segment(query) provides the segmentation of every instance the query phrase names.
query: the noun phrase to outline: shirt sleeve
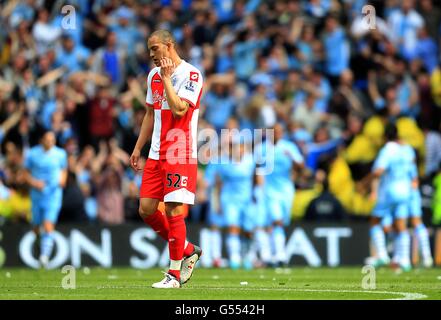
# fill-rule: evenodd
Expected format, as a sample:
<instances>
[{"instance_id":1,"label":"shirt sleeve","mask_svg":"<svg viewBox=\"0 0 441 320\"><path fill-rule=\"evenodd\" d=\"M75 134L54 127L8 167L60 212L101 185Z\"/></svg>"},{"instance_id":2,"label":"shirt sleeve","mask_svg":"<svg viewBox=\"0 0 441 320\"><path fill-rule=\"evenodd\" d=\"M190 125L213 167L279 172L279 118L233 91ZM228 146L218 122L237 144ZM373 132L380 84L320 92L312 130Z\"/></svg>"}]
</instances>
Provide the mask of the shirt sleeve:
<instances>
[{"instance_id":1,"label":"shirt sleeve","mask_svg":"<svg viewBox=\"0 0 441 320\"><path fill-rule=\"evenodd\" d=\"M62 150L60 156L61 154L60 159L60 168L63 170L67 169L68 164L67 159L67 155L66 151Z\"/></svg>"},{"instance_id":2,"label":"shirt sleeve","mask_svg":"<svg viewBox=\"0 0 441 320\"><path fill-rule=\"evenodd\" d=\"M217 173L216 166L218 166L214 164L210 164L206 167L205 176L205 180L210 187L214 186L216 179Z\"/></svg>"},{"instance_id":3,"label":"shirt sleeve","mask_svg":"<svg viewBox=\"0 0 441 320\"><path fill-rule=\"evenodd\" d=\"M183 100L187 101L191 106L196 108L198 105L203 85L203 79L201 74L198 70L194 69L194 70L188 72L184 81L182 85L178 90L177 95Z\"/></svg>"},{"instance_id":4,"label":"shirt sleeve","mask_svg":"<svg viewBox=\"0 0 441 320\"><path fill-rule=\"evenodd\" d=\"M153 105L153 97L151 88L151 84L153 73L153 69L149 74L147 78L147 88L146 101L146 105L150 107L154 106Z\"/></svg>"},{"instance_id":5,"label":"shirt sleeve","mask_svg":"<svg viewBox=\"0 0 441 320\"><path fill-rule=\"evenodd\" d=\"M375 171L378 169L385 169L388 167L389 159L387 149L382 149L379 154L377 158L374 163L373 167L373 171Z\"/></svg>"},{"instance_id":6,"label":"shirt sleeve","mask_svg":"<svg viewBox=\"0 0 441 320\"><path fill-rule=\"evenodd\" d=\"M411 179L419 178L418 177L418 169L416 161L416 154L414 149L410 147L409 146L410 159L411 163L410 168L410 175Z\"/></svg>"},{"instance_id":7,"label":"shirt sleeve","mask_svg":"<svg viewBox=\"0 0 441 320\"><path fill-rule=\"evenodd\" d=\"M298 148L295 144L292 144L290 148L290 156L293 161L298 164L302 164L304 161L304 159Z\"/></svg>"}]
</instances>

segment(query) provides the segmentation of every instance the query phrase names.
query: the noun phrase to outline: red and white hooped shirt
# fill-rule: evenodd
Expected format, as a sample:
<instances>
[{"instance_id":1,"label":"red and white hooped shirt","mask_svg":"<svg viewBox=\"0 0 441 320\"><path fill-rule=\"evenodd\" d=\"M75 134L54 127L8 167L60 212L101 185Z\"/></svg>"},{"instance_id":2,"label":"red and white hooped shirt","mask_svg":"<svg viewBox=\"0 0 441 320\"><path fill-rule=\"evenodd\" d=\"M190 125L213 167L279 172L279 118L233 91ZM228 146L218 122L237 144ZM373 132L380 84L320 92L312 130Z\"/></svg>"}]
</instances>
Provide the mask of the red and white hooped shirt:
<instances>
[{"instance_id":1,"label":"red and white hooped shirt","mask_svg":"<svg viewBox=\"0 0 441 320\"><path fill-rule=\"evenodd\" d=\"M176 94L183 100L187 101L190 106L188 110L184 116L180 118L174 118L165 97L165 92L160 72L160 67L156 67L150 71L147 80L147 91L146 104L154 109L154 125L150 150L149 154L149 158L156 160L163 159L197 159L197 127L199 111L199 107L203 84L203 79L201 73L197 68L183 60L181 60L171 77L171 81Z\"/></svg>"}]
</instances>

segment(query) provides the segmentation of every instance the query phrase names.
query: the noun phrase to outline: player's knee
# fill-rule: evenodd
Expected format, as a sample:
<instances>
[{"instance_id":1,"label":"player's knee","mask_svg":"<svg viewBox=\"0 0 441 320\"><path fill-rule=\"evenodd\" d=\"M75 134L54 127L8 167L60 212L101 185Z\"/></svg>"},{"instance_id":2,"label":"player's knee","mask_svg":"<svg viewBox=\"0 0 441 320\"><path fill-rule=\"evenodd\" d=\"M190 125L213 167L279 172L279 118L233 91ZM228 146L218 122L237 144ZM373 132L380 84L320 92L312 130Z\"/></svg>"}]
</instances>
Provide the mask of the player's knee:
<instances>
[{"instance_id":1,"label":"player's knee","mask_svg":"<svg viewBox=\"0 0 441 320\"><path fill-rule=\"evenodd\" d=\"M370 219L370 225L373 226L380 224L380 218L372 216Z\"/></svg>"},{"instance_id":2,"label":"player's knee","mask_svg":"<svg viewBox=\"0 0 441 320\"><path fill-rule=\"evenodd\" d=\"M156 208L152 208L154 207L148 205L144 205L140 204L138 212L141 218L144 219L153 214L156 210Z\"/></svg>"},{"instance_id":3,"label":"player's knee","mask_svg":"<svg viewBox=\"0 0 441 320\"><path fill-rule=\"evenodd\" d=\"M55 228L54 223L53 223L50 221L44 221L43 226L43 228L44 232L48 233L53 232Z\"/></svg>"},{"instance_id":4,"label":"player's knee","mask_svg":"<svg viewBox=\"0 0 441 320\"><path fill-rule=\"evenodd\" d=\"M403 219L397 219L395 223L395 227L398 232L401 232L406 230L406 221Z\"/></svg>"},{"instance_id":5,"label":"player's knee","mask_svg":"<svg viewBox=\"0 0 441 320\"><path fill-rule=\"evenodd\" d=\"M228 228L228 232L231 234L240 234L240 228L237 226L231 226Z\"/></svg>"},{"instance_id":6,"label":"player's knee","mask_svg":"<svg viewBox=\"0 0 441 320\"><path fill-rule=\"evenodd\" d=\"M284 225L282 220L278 220L273 222L274 226L279 226L283 227L283 225Z\"/></svg>"},{"instance_id":7,"label":"player's knee","mask_svg":"<svg viewBox=\"0 0 441 320\"><path fill-rule=\"evenodd\" d=\"M176 216L184 214L184 208L182 203L169 202L165 204L165 207L166 215L170 217Z\"/></svg>"},{"instance_id":8,"label":"player's knee","mask_svg":"<svg viewBox=\"0 0 441 320\"><path fill-rule=\"evenodd\" d=\"M422 222L420 218L418 217L415 217L411 218L411 224L414 228L421 224Z\"/></svg>"}]
</instances>

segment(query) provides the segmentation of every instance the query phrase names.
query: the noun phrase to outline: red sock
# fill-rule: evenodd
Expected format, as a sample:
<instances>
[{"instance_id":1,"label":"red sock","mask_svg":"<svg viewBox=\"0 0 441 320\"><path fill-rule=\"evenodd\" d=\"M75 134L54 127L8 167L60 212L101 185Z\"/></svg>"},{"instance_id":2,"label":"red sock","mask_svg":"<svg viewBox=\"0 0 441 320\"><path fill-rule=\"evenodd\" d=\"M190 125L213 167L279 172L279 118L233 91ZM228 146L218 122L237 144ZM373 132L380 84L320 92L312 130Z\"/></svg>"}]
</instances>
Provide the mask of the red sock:
<instances>
[{"instance_id":1,"label":"red sock","mask_svg":"<svg viewBox=\"0 0 441 320\"><path fill-rule=\"evenodd\" d=\"M168 241L169 233L169 228L168 221L166 217L161 211L157 210L154 214L150 215L143 219L144 222L148 225L156 232L165 240Z\"/></svg>"},{"instance_id":2,"label":"red sock","mask_svg":"<svg viewBox=\"0 0 441 320\"><path fill-rule=\"evenodd\" d=\"M188 242L184 249L184 256L189 256L194 250L194 245L192 243Z\"/></svg>"},{"instance_id":3,"label":"red sock","mask_svg":"<svg viewBox=\"0 0 441 320\"><path fill-rule=\"evenodd\" d=\"M186 227L184 217L183 215L177 215L179 216L167 217L169 224L170 231L169 232L169 253L171 262L170 265L169 273L176 277L178 279L180 279L180 262L178 267L176 264L181 261L182 261L184 253L184 249L186 238Z\"/></svg>"}]
</instances>

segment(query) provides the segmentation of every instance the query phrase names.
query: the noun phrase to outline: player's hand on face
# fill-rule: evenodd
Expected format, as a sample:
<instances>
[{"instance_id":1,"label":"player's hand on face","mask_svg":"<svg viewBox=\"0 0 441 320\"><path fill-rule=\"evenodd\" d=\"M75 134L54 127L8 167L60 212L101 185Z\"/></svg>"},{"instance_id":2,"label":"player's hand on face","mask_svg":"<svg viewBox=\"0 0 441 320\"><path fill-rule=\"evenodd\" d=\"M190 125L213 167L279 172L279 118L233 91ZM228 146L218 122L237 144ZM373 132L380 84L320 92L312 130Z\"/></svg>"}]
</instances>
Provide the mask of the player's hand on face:
<instances>
[{"instance_id":1,"label":"player's hand on face","mask_svg":"<svg viewBox=\"0 0 441 320\"><path fill-rule=\"evenodd\" d=\"M135 149L130 157L130 164L133 170L137 171L140 170L139 165L138 167L140 155L140 151Z\"/></svg>"},{"instance_id":2,"label":"player's hand on face","mask_svg":"<svg viewBox=\"0 0 441 320\"><path fill-rule=\"evenodd\" d=\"M171 76L173 73L175 68L174 64L170 58L162 58L160 61L160 65L161 69L160 72L162 77L171 77Z\"/></svg>"}]
</instances>

